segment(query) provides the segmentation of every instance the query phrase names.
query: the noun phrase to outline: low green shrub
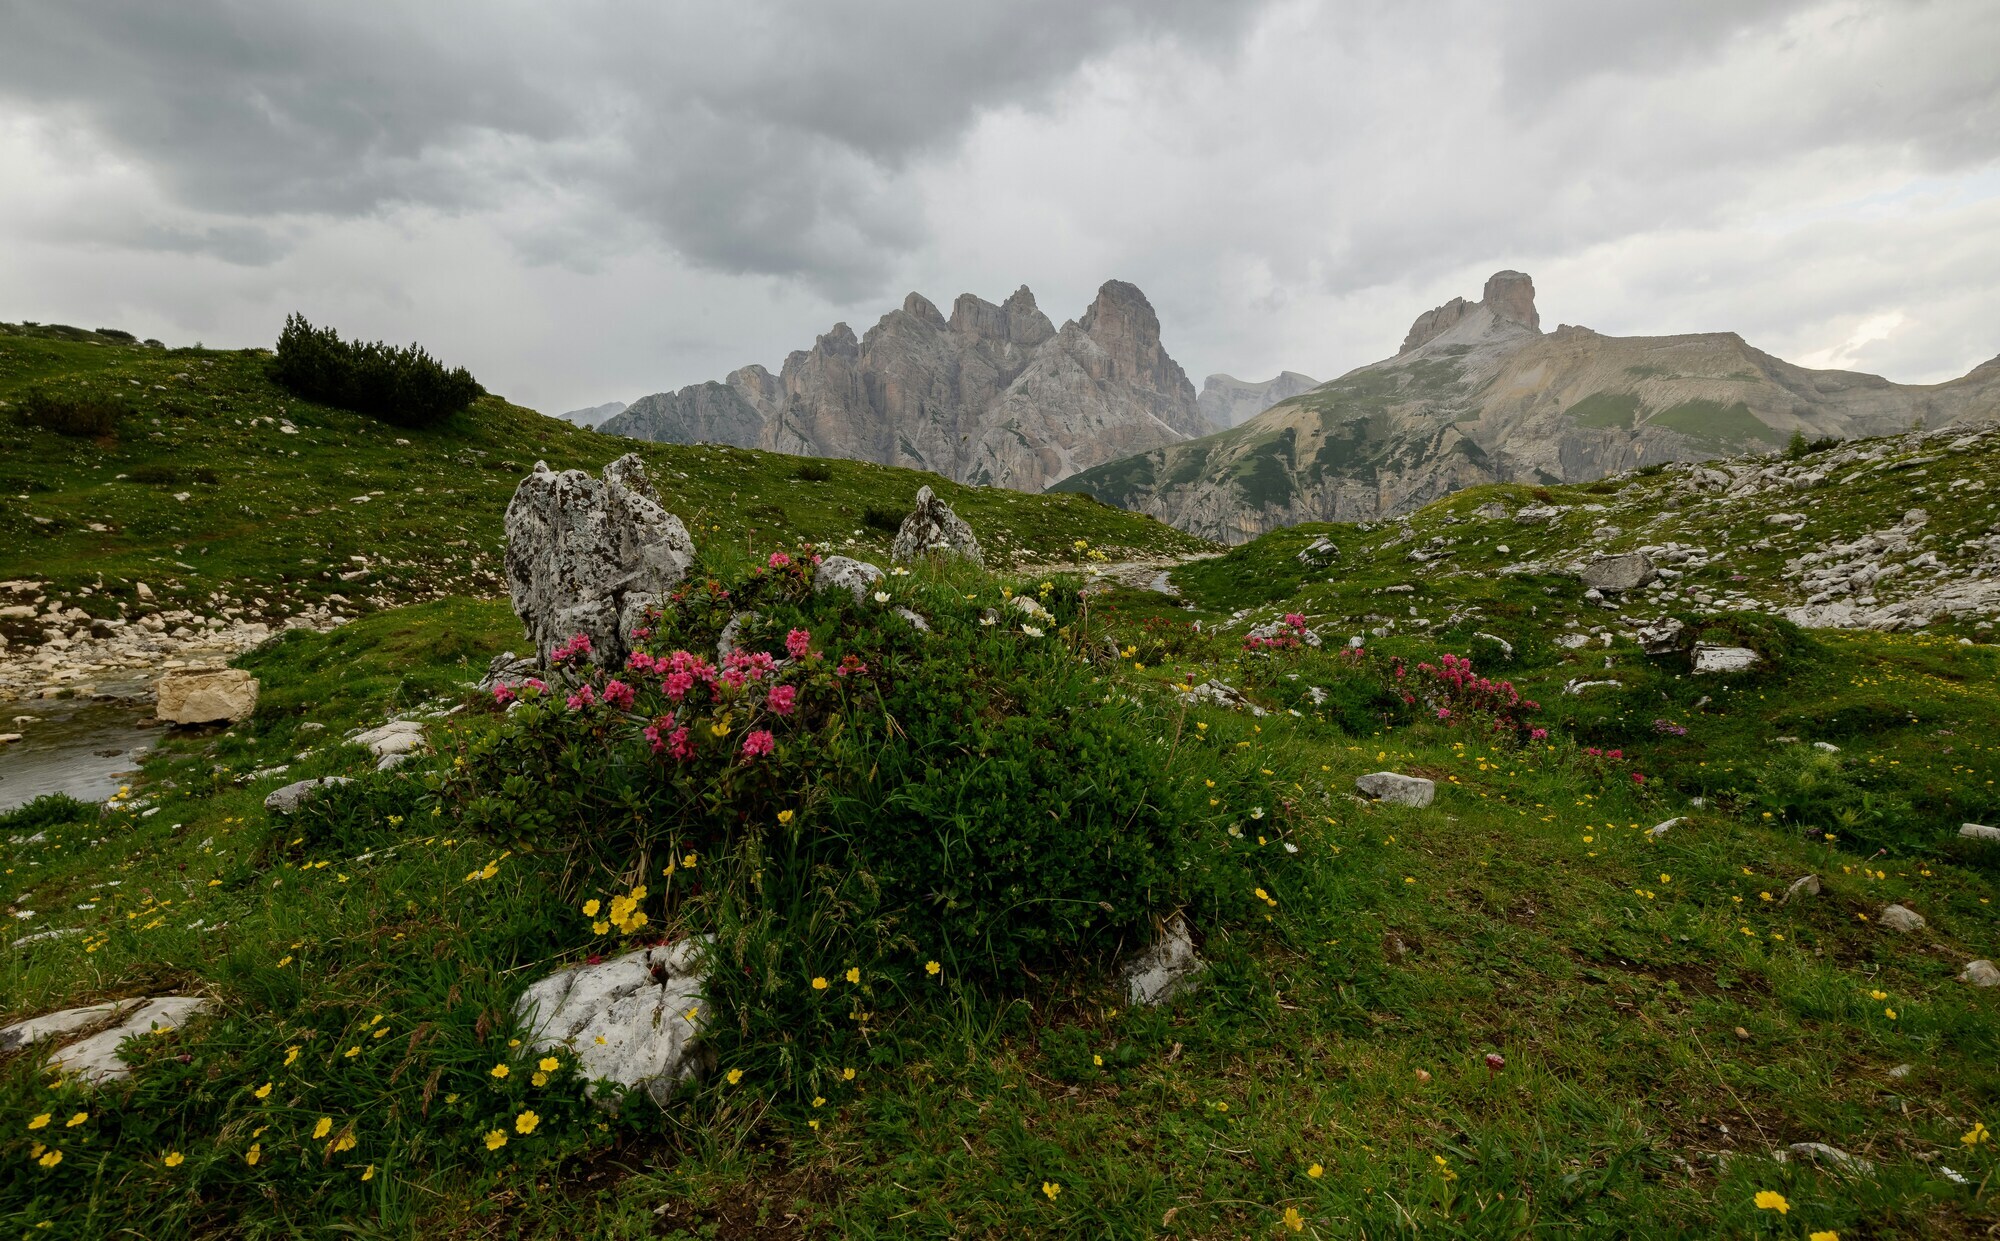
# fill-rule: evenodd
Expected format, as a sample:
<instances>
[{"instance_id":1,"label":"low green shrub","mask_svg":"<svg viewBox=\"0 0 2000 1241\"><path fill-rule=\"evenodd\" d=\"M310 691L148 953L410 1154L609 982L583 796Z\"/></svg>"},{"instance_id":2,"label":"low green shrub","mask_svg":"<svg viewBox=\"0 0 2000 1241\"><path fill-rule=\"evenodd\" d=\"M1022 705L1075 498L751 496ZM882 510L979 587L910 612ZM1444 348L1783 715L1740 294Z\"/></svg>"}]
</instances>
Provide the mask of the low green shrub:
<instances>
[{"instance_id":1,"label":"low green shrub","mask_svg":"<svg viewBox=\"0 0 2000 1241\"><path fill-rule=\"evenodd\" d=\"M800 481L813 482L829 482L832 478L832 470L826 463L817 461L807 461L801 463L794 471L792 477Z\"/></svg>"},{"instance_id":2,"label":"low green shrub","mask_svg":"<svg viewBox=\"0 0 2000 1241\"><path fill-rule=\"evenodd\" d=\"M68 823L95 821L99 815L99 807L62 793L54 793L40 796L14 809L0 814L0 834L30 834L50 827Z\"/></svg>"},{"instance_id":3,"label":"low green shrub","mask_svg":"<svg viewBox=\"0 0 2000 1241\"><path fill-rule=\"evenodd\" d=\"M220 475L209 467L182 467L158 463L144 463L132 467L127 473L128 481L156 485L176 486L191 483L210 485L220 485Z\"/></svg>"},{"instance_id":4,"label":"low green shrub","mask_svg":"<svg viewBox=\"0 0 2000 1241\"><path fill-rule=\"evenodd\" d=\"M22 425L50 431L67 437L96 439L114 435L127 410L119 401L96 395L69 393L43 388L30 390L14 408L15 420Z\"/></svg>"},{"instance_id":5,"label":"low green shrub","mask_svg":"<svg viewBox=\"0 0 2000 1241\"><path fill-rule=\"evenodd\" d=\"M1892 790L1875 788L1870 778L1841 756L1799 743L1784 745L1756 771L1750 795L1752 808L1768 812L1779 822L1837 839L1845 849L1862 854L1884 848L1903 854L1913 846L1905 823L1912 815L1912 806Z\"/></svg>"},{"instance_id":6,"label":"low green shrub","mask_svg":"<svg viewBox=\"0 0 2000 1241\"><path fill-rule=\"evenodd\" d=\"M865 508L862 516L863 526L895 534L900 531L905 514L902 510L892 507L870 505Z\"/></svg>"},{"instance_id":7,"label":"low green shrub","mask_svg":"<svg viewBox=\"0 0 2000 1241\"><path fill-rule=\"evenodd\" d=\"M298 397L372 416L407 428L435 425L461 412L485 392L465 368L448 369L416 345L398 349L381 342L344 342L332 328L316 328L296 313L287 318L270 371L273 380Z\"/></svg>"}]
</instances>

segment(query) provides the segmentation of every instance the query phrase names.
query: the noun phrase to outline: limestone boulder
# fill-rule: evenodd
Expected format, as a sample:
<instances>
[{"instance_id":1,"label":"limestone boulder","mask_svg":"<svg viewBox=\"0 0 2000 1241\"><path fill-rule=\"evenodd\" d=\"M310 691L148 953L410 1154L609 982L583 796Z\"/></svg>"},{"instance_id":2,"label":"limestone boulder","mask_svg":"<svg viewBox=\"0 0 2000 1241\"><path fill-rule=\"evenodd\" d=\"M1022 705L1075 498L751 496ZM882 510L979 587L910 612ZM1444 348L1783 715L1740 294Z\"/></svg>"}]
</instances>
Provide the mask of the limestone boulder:
<instances>
[{"instance_id":1,"label":"limestone boulder","mask_svg":"<svg viewBox=\"0 0 2000 1241\"><path fill-rule=\"evenodd\" d=\"M645 948L596 964L568 968L530 985L513 1007L531 1056L555 1051L575 1058L583 1075L592 1080L645 1091L660 1103L699 1068L699 1038L713 1011L703 995L706 976L703 960L706 939L689 939L670 946Z\"/></svg>"},{"instance_id":2,"label":"limestone boulder","mask_svg":"<svg viewBox=\"0 0 2000 1241\"><path fill-rule=\"evenodd\" d=\"M913 511L905 518L892 545L891 559L902 562L915 561L931 555L956 556L983 565L983 557L976 537L970 527L927 485L919 489Z\"/></svg>"},{"instance_id":3,"label":"limestone boulder","mask_svg":"<svg viewBox=\"0 0 2000 1241\"><path fill-rule=\"evenodd\" d=\"M1911 933L1924 928L1928 923L1921 915L1899 904L1892 904L1885 907L1878 916L1879 924L1887 928L1902 933Z\"/></svg>"},{"instance_id":4,"label":"limestone boulder","mask_svg":"<svg viewBox=\"0 0 2000 1241\"><path fill-rule=\"evenodd\" d=\"M1992 987L2000 984L2000 971L1991 960L1979 959L1968 963L1957 976L1959 980L1978 987Z\"/></svg>"},{"instance_id":5,"label":"limestone boulder","mask_svg":"<svg viewBox=\"0 0 2000 1241\"><path fill-rule=\"evenodd\" d=\"M1587 588L1614 593L1639 589L1657 578L1658 572L1652 560L1645 553L1633 552L1594 559L1583 566L1579 576Z\"/></svg>"},{"instance_id":6,"label":"limestone boulder","mask_svg":"<svg viewBox=\"0 0 2000 1241\"><path fill-rule=\"evenodd\" d=\"M165 723L183 725L242 721L255 712L260 682L248 672L238 669L172 671L161 677L156 688L156 716Z\"/></svg>"},{"instance_id":7,"label":"limestone boulder","mask_svg":"<svg viewBox=\"0 0 2000 1241\"><path fill-rule=\"evenodd\" d=\"M1356 788L1362 793L1374 799L1390 804L1419 808L1431 805L1435 795L1435 783L1429 779L1388 772L1378 772L1359 776L1355 782Z\"/></svg>"},{"instance_id":8,"label":"limestone boulder","mask_svg":"<svg viewBox=\"0 0 2000 1241\"><path fill-rule=\"evenodd\" d=\"M608 464L599 479L579 470L553 472L542 461L518 487L506 511L506 564L512 602L544 662L556 648L581 634L590 640L594 659L605 667L623 667L631 630L644 623L645 610L664 603L670 591L684 578L695 552L684 524L656 500L641 459L630 453Z\"/></svg>"}]
</instances>

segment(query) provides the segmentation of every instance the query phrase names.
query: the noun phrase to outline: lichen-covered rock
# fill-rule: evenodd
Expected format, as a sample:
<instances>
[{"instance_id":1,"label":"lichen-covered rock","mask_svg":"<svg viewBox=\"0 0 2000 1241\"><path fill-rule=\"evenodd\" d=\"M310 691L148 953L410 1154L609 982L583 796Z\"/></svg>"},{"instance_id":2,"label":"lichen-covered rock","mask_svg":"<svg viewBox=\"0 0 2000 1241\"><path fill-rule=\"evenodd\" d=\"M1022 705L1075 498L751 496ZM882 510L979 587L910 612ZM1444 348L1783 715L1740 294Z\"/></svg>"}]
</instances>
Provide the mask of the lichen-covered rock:
<instances>
[{"instance_id":1,"label":"lichen-covered rock","mask_svg":"<svg viewBox=\"0 0 2000 1241\"><path fill-rule=\"evenodd\" d=\"M1959 980L1982 988L2000 985L2000 971L1991 960L1979 959L1968 963L1957 976Z\"/></svg>"},{"instance_id":2,"label":"lichen-covered rock","mask_svg":"<svg viewBox=\"0 0 2000 1241\"><path fill-rule=\"evenodd\" d=\"M170 672L161 677L156 687L156 717L170 724L187 725L217 722L236 722L247 718L255 711L259 688L259 681L246 671L226 668L202 671L192 670Z\"/></svg>"},{"instance_id":3,"label":"lichen-covered rock","mask_svg":"<svg viewBox=\"0 0 2000 1241\"><path fill-rule=\"evenodd\" d=\"M562 1050L574 1056L585 1078L643 1090L662 1103L679 1083L694 1073L698 1064L698 1038L712 1011L704 997L703 940L689 939L670 946L646 948L595 964L565 969L528 987L513 1007L531 1054Z\"/></svg>"},{"instance_id":4,"label":"lichen-covered rock","mask_svg":"<svg viewBox=\"0 0 2000 1241\"><path fill-rule=\"evenodd\" d=\"M595 658L605 667L620 667L629 651L629 632L642 623L646 608L659 605L684 577L695 553L692 541L682 522L653 499L642 461L630 453L605 466L601 480L579 470L553 472L542 461L518 487L506 513L506 563L513 605L545 662L553 650L580 634L589 637Z\"/></svg>"},{"instance_id":5,"label":"lichen-covered rock","mask_svg":"<svg viewBox=\"0 0 2000 1241\"><path fill-rule=\"evenodd\" d=\"M894 561L914 561L933 554L962 557L983 566L983 558L977 539L970 527L927 485L919 489L913 511L905 518L892 545L891 556Z\"/></svg>"},{"instance_id":6,"label":"lichen-covered rock","mask_svg":"<svg viewBox=\"0 0 2000 1241\"><path fill-rule=\"evenodd\" d=\"M874 564L838 555L824 557L815 571L813 584L816 592L840 589L848 591L858 603L864 601L885 576L884 571Z\"/></svg>"},{"instance_id":7,"label":"lichen-covered rock","mask_svg":"<svg viewBox=\"0 0 2000 1241\"><path fill-rule=\"evenodd\" d=\"M1435 783L1429 779L1390 772L1378 772L1359 776L1355 782L1356 788L1365 795L1390 804L1419 808L1429 806L1435 797Z\"/></svg>"},{"instance_id":8,"label":"lichen-covered rock","mask_svg":"<svg viewBox=\"0 0 2000 1241\"><path fill-rule=\"evenodd\" d=\"M1187 988L1207 966L1196 951L1186 920L1177 914L1164 928L1160 940L1127 964L1123 971L1127 1002L1134 1007L1152 1006L1164 1002Z\"/></svg>"}]
</instances>

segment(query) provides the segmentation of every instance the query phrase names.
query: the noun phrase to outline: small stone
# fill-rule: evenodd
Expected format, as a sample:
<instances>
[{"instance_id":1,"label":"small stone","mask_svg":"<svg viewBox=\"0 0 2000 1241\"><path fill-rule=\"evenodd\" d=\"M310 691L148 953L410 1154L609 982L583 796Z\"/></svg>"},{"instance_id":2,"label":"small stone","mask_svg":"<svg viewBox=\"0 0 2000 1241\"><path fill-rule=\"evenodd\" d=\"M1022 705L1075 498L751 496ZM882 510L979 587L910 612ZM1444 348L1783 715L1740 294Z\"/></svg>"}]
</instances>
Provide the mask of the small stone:
<instances>
[{"instance_id":1,"label":"small stone","mask_svg":"<svg viewBox=\"0 0 2000 1241\"><path fill-rule=\"evenodd\" d=\"M1958 975L1959 980L1981 988L2000 985L2000 971L1991 960L1979 959L1968 963Z\"/></svg>"},{"instance_id":2,"label":"small stone","mask_svg":"<svg viewBox=\"0 0 2000 1241\"><path fill-rule=\"evenodd\" d=\"M1913 1070L1914 1066L1906 1063L1895 1066L1888 1070L1886 1075L1892 1079L1901 1080L1907 1078Z\"/></svg>"},{"instance_id":3,"label":"small stone","mask_svg":"<svg viewBox=\"0 0 2000 1241\"><path fill-rule=\"evenodd\" d=\"M1749 1041L1751 1037L1750 1033L1745 1027L1737 1026L1733 1031L1736 1038L1740 1041Z\"/></svg>"},{"instance_id":4,"label":"small stone","mask_svg":"<svg viewBox=\"0 0 2000 1241\"><path fill-rule=\"evenodd\" d=\"M1428 1084L1432 1079L1430 1074L1426 1070L1418 1069L1414 1073L1415 1081L1420 1085Z\"/></svg>"},{"instance_id":5,"label":"small stone","mask_svg":"<svg viewBox=\"0 0 2000 1241\"><path fill-rule=\"evenodd\" d=\"M1127 1003L1134 1007L1153 1006L1164 1002L1189 987L1207 965L1196 952L1186 920L1177 914L1163 928L1160 940L1128 963L1123 971Z\"/></svg>"},{"instance_id":6,"label":"small stone","mask_svg":"<svg viewBox=\"0 0 2000 1241\"><path fill-rule=\"evenodd\" d=\"M1828 1144L1816 1142L1797 1142L1789 1145L1784 1151L1774 1152L1774 1159L1778 1162L1786 1162L1788 1155L1806 1159L1818 1164L1825 1164L1862 1173L1872 1172L1874 1166L1871 1161L1852 1155Z\"/></svg>"},{"instance_id":7,"label":"small stone","mask_svg":"<svg viewBox=\"0 0 2000 1241\"><path fill-rule=\"evenodd\" d=\"M1972 839L1990 842L2000 842L2000 828L1972 823L1966 823L1961 826L1958 835L1963 838Z\"/></svg>"},{"instance_id":8,"label":"small stone","mask_svg":"<svg viewBox=\"0 0 2000 1241\"><path fill-rule=\"evenodd\" d=\"M1364 774L1356 779L1355 786L1361 793L1390 804L1419 808L1431 805L1435 795L1435 783L1429 779L1390 772Z\"/></svg>"},{"instance_id":9,"label":"small stone","mask_svg":"<svg viewBox=\"0 0 2000 1241\"><path fill-rule=\"evenodd\" d=\"M1821 891L1821 882L1817 874L1808 874L1797 879L1788 886L1783 901L1788 902L1796 897L1817 896Z\"/></svg>"},{"instance_id":10,"label":"small stone","mask_svg":"<svg viewBox=\"0 0 2000 1241\"><path fill-rule=\"evenodd\" d=\"M275 790L264 799L265 808L274 813L289 814L319 790L353 782L348 777L327 776L294 782Z\"/></svg>"},{"instance_id":11,"label":"small stone","mask_svg":"<svg viewBox=\"0 0 2000 1241\"><path fill-rule=\"evenodd\" d=\"M1675 817L1655 825L1647 830L1648 836L1657 839L1662 837L1673 828L1686 822L1685 817Z\"/></svg>"},{"instance_id":12,"label":"small stone","mask_svg":"<svg viewBox=\"0 0 2000 1241\"><path fill-rule=\"evenodd\" d=\"M1927 924L1925 919L1916 912L1898 904L1892 904L1885 907L1878 917L1878 922L1887 928L1904 933L1910 933L1924 928Z\"/></svg>"}]
</instances>

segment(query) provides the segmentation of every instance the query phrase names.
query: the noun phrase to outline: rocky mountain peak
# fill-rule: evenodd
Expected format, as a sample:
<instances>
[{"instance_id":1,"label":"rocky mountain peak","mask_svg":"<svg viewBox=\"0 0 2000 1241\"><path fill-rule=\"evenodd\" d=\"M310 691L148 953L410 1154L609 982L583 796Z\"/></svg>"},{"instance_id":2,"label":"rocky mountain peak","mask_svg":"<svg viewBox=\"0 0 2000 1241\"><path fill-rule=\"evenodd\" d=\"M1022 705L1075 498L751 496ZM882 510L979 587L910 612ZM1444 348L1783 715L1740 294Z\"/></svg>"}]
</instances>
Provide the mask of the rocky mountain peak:
<instances>
[{"instance_id":1,"label":"rocky mountain peak","mask_svg":"<svg viewBox=\"0 0 2000 1241\"><path fill-rule=\"evenodd\" d=\"M934 304L918 292L912 291L905 298L902 307L903 311L941 330L947 327L945 318Z\"/></svg>"},{"instance_id":2,"label":"rocky mountain peak","mask_svg":"<svg viewBox=\"0 0 2000 1241\"><path fill-rule=\"evenodd\" d=\"M1535 292L1531 277L1524 273L1504 269L1489 277L1483 288L1482 303L1498 318L1520 324L1539 332L1539 317L1535 305Z\"/></svg>"},{"instance_id":3,"label":"rocky mountain peak","mask_svg":"<svg viewBox=\"0 0 2000 1241\"><path fill-rule=\"evenodd\" d=\"M1134 284L1112 279L1101 286L1096 298L1075 325L1103 352L1101 379L1132 384L1158 393L1169 394L1186 405L1186 413L1199 420L1193 387L1182 368L1167 355L1161 343L1159 318L1147 298ZM1195 425L1182 426L1170 418L1168 424L1197 433L1205 429Z\"/></svg>"},{"instance_id":4,"label":"rocky mountain peak","mask_svg":"<svg viewBox=\"0 0 2000 1241\"><path fill-rule=\"evenodd\" d=\"M1416 317L1398 354L1406 354L1448 331L1477 311L1486 310L1493 321L1514 323L1539 333L1539 316L1534 303L1535 295L1531 277L1522 272L1503 270L1490 276L1484 286L1481 302L1472 303L1458 297Z\"/></svg>"}]
</instances>

